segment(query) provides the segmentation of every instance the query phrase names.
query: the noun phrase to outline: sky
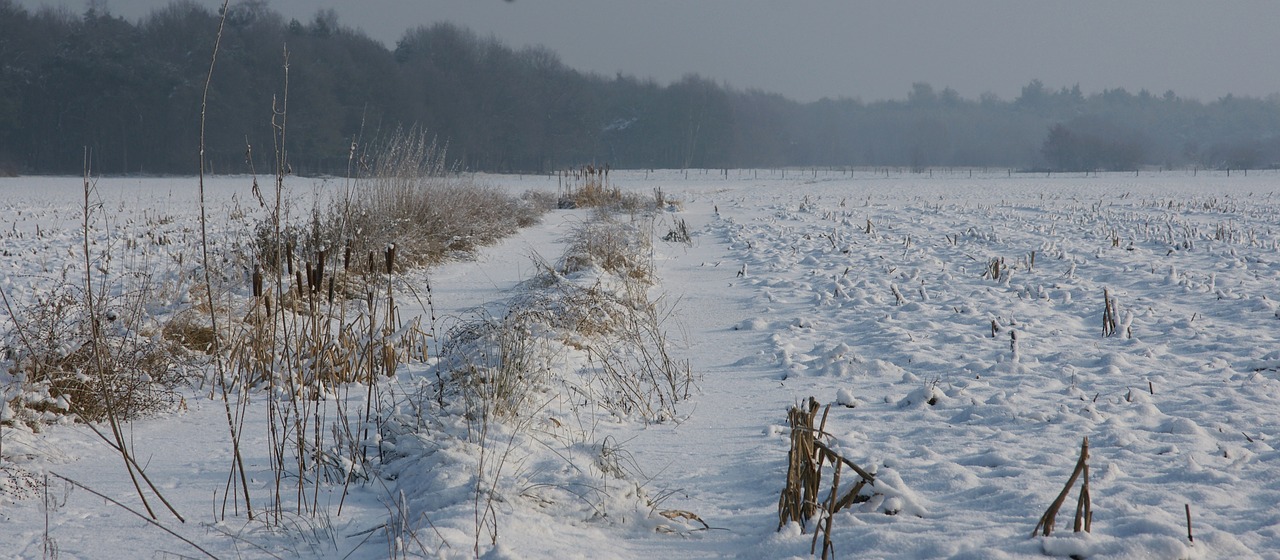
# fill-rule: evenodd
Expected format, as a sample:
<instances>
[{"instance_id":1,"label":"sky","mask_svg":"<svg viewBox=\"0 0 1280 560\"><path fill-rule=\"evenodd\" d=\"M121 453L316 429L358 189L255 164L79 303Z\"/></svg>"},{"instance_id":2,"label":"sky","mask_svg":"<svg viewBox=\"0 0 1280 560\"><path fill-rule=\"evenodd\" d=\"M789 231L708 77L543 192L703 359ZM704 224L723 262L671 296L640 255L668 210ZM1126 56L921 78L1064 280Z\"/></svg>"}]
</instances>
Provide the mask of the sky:
<instances>
[{"instance_id":1,"label":"sky","mask_svg":"<svg viewBox=\"0 0 1280 560\"><path fill-rule=\"evenodd\" d=\"M1162 94L1170 89L1180 96L1210 101L1229 94L1263 97L1280 91L1275 53L1280 53L1280 35L1273 27L1280 18L1280 2L1257 0L1206 2L1199 0L969 0L965 1L751 0L268 0L268 5L288 18L309 21L320 9L335 9L341 24L358 29L390 46L409 28L444 21L456 23L517 48L539 44L557 52L569 67L610 76L620 73L667 83L692 72L739 89L759 89L807 102L822 98L903 99L916 81L953 89L970 100L988 92L1007 100L1016 98L1024 85L1037 78L1051 88L1079 85L1086 94L1114 88ZM104 0L108 11L134 21L170 0ZM49 4L83 12L87 0L17 0L30 9ZM220 1L195 0L216 10Z\"/></svg>"}]
</instances>

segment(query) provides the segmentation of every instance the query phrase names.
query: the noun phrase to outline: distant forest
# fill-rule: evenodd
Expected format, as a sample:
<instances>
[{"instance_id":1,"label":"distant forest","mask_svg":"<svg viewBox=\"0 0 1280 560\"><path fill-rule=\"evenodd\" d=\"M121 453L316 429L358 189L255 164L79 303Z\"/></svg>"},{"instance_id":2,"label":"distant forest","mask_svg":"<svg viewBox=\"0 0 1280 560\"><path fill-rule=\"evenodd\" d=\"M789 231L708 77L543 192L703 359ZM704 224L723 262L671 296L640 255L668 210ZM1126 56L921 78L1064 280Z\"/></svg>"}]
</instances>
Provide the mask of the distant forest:
<instances>
[{"instance_id":1,"label":"distant forest","mask_svg":"<svg viewBox=\"0 0 1280 560\"><path fill-rule=\"evenodd\" d=\"M768 92L734 88L694 74L668 85L626 75L609 77L569 69L547 48L514 49L455 25L442 23L408 30L392 49L341 24L333 11L322 11L309 21L287 20L258 0L231 6L209 96L206 161L216 173L247 173L247 145L261 171L273 159L273 111L287 107L287 154L294 173L345 175L353 141L363 145L400 127L421 127L447 145L450 160L467 170L543 172L590 163L621 168L726 168L794 166L993 167L1066 170L1128 170L1142 166L1232 168L1272 167L1280 163L1280 96L1257 98L1228 96L1209 102L1121 89L1085 94L1077 87L1055 89L1033 79L1013 101L986 94L975 100L917 82L902 100L869 102L836 98L802 104ZM94 173L192 173L196 168L199 104L220 15L192 2L177 1L134 23L93 9L82 14L46 9L30 13L10 0L0 0L0 171L28 173L80 173L85 148L92 153Z\"/></svg>"}]
</instances>

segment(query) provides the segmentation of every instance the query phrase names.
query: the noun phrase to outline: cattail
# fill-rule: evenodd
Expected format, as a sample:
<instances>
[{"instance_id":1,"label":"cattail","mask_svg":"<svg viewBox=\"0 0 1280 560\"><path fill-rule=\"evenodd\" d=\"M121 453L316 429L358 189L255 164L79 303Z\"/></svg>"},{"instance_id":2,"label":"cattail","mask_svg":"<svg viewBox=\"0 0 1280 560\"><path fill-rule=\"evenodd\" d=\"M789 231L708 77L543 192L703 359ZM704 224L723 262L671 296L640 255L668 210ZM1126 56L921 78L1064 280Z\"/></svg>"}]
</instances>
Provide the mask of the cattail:
<instances>
[{"instance_id":1,"label":"cattail","mask_svg":"<svg viewBox=\"0 0 1280 560\"><path fill-rule=\"evenodd\" d=\"M352 251L350 238L345 242L344 253L344 261L343 268L344 272L349 270L350 266L351 255Z\"/></svg>"},{"instance_id":2,"label":"cattail","mask_svg":"<svg viewBox=\"0 0 1280 560\"><path fill-rule=\"evenodd\" d=\"M316 273L317 277L317 287L319 287L323 281L324 278L327 249L323 249L318 252L317 267Z\"/></svg>"},{"instance_id":3,"label":"cattail","mask_svg":"<svg viewBox=\"0 0 1280 560\"><path fill-rule=\"evenodd\" d=\"M385 254L386 271L389 275L392 271L394 266L396 251L396 247L394 243L390 243L387 247Z\"/></svg>"},{"instance_id":4,"label":"cattail","mask_svg":"<svg viewBox=\"0 0 1280 560\"><path fill-rule=\"evenodd\" d=\"M293 244L291 241L286 243L285 249L285 253L287 266L287 273L291 275L294 274L293 257Z\"/></svg>"},{"instance_id":5,"label":"cattail","mask_svg":"<svg viewBox=\"0 0 1280 560\"><path fill-rule=\"evenodd\" d=\"M255 265L252 275L252 291L254 299L262 296L263 288L263 280L262 269L260 265Z\"/></svg>"}]
</instances>

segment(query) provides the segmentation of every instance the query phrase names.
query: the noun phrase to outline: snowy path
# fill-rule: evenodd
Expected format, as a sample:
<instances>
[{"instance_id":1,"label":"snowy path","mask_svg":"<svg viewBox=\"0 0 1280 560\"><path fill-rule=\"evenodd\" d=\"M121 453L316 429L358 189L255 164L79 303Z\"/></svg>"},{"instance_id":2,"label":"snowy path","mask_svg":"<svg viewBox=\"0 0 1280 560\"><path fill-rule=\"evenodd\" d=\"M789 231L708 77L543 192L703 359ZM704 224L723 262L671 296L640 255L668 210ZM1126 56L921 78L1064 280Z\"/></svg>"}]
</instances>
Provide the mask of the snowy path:
<instances>
[{"instance_id":1,"label":"snowy path","mask_svg":"<svg viewBox=\"0 0 1280 560\"><path fill-rule=\"evenodd\" d=\"M649 491L660 496L670 494L660 507L686 510L701 516L713 529L686 539L659 538L639 546L643 553L636 557L689 558L756 556L763 553L754 547L776 527L777 493L768 491L778 484L786 453L775 438L766 436L768 427L785 419L785 407L794 397L780 384L777 366L767 361L750 359L766 347L766 333L742 329L753 316L751 290L741 286L737 262L733 260L712 200L699 198L688 200L679 217L685 217L695 238L692 248L681 244L660 244L658 262L659 289L675 309L668 326L677 355L688 358L700 387L683 409L687 417L680 422L649 426L623 443L646 475L656 477Z\"/></svg>"}]
</instances>

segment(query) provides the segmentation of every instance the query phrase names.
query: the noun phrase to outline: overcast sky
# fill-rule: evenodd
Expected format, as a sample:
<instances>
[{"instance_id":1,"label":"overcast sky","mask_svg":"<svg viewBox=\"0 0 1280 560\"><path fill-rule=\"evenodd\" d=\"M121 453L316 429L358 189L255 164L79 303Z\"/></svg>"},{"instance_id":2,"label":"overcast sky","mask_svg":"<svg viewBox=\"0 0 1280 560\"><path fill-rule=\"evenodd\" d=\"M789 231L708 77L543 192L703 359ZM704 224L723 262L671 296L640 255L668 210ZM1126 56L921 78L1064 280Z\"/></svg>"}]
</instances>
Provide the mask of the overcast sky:
<instances>
[{"instance_id":1,"label":"overcast sky","mask_svg":"<svg viewBox=\"0 0 1280 560\"><path fill-rule=\"evenodd\" d=\"M913 82L928 82L938 90L950 86L969 99L988 91L1010 100L1034 77L1054 88L1079 84L1086 94L1120 86L1134 93L1145 88L1159 95L1172 88L1178 95L1209 101L1228 94L1259 96L1280 92L1280 3L1272 0L1077 0L1065 1L1009 0L868 1L856 0L515 0L268 0L268 4L286 17L307 21L320 9L335 8L342 22L392 46L406 29L445 20L457 23L516 47L541 44L557 52L568 66L611 76L618 72L667 82L694 72L738 88L762 89L806 102L825 97L855 97L867 101L905 98ZM109 11L134 21L169 0L105 0ZM83 11L87 0L17 0L31 9L45 3ZM195 0L216 10L221 1Z\"/></svg>"}]
</instances>

